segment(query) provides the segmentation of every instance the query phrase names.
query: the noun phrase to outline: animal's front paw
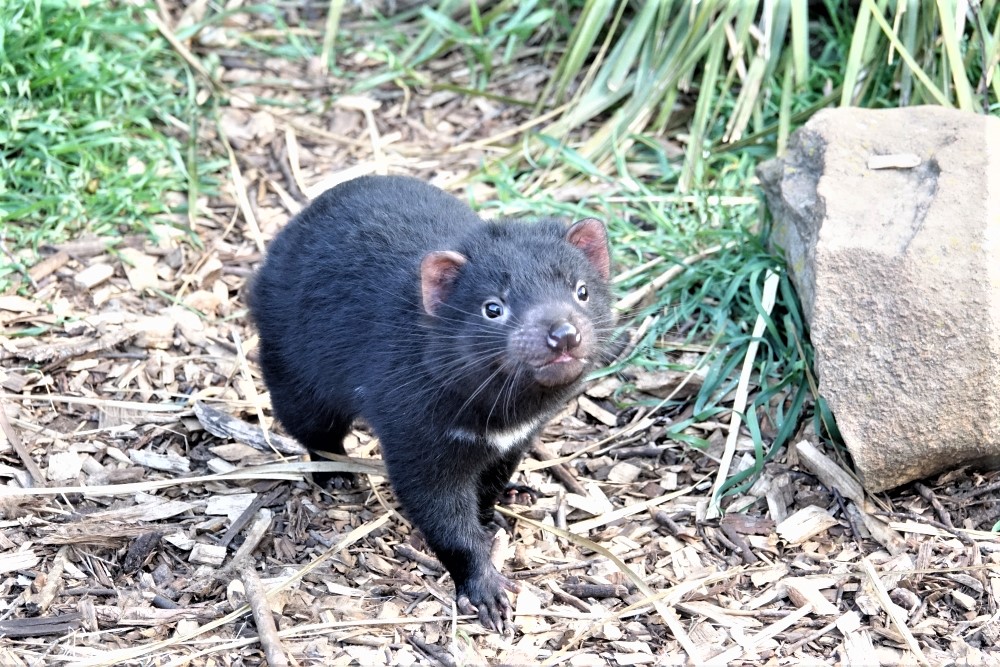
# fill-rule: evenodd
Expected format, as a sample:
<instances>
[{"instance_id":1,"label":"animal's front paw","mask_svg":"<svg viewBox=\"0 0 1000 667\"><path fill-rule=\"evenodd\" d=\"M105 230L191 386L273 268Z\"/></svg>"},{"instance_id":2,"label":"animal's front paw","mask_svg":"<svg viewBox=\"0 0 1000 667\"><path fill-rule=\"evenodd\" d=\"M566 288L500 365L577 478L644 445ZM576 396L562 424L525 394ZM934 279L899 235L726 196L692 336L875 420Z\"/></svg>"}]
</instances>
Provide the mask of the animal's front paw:
<instances>
[{"instance_id":1,"label":"animal's front paw","mask_svg":"<svg viewBox=\"0 0 1000 667\"><path fill-rule=\"evenodd\" d=\"M506 578L491 567L484 575L468 580L457 589L457 606L462 613L478 615L480 623L487 629L511 636L514 630L512 608L506 592L516 592L520 589L518 584Z\"/></svg>"},{"instance_id":2,"label":"animal's front paw","mask_svg":"<svg viewBox=\"0 0 1000 667\"><path fill-rule=\"evenodd\" d=\"M314 483L318 486L325 489L342 490L355 488L357 485L357 478L354 473L344 472L313 472L312 475Z\"/></svg>"},{"instance_id":3,"label":"animal's front paw","mask_svg":"<svg viewBox=\"0 0 1000 667\"><path fill-rule=\"evenodd\" d=\"M529 506L534 505L538 497L537 491L528 486L508 483L498 499L499 504L504 505L509 505L516 504Z\"/></svg>"}]
</instances>

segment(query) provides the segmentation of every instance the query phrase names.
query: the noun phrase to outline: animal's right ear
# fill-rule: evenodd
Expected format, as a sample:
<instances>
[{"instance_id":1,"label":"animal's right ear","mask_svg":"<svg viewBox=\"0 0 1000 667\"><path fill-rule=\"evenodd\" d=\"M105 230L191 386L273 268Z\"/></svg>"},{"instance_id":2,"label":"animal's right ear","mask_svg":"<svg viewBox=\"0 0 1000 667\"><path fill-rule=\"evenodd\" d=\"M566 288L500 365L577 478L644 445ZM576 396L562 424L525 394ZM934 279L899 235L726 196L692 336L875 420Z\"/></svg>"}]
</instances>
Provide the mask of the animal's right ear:
<instances>
[{"instance_id":1,"label":"animal's right ear","mask_svg":"<svg viewBox=\"0 0 1000 667\"><path fill-rule=\"evenodd\" d=\"M428 253L422 260L420 268L421 280L421 291L424 310L430 315L436 315L438 308L447 298L450 293L461 267L465 265L467 261L466 257L454 251L436 251Z\"/></svg>"},{"instance_id":2,"label":"animal's right ear","mask_svg":"<svg viewBox=\"0 0 1000 667\"><path fill-rule=\"evenodd\" d=\"M592 217L575 222L566 232L566 240L581 250L603 279L608 280L610 276L610 254L608 244L606 228L602 222Z\"/></svg>"}]
</instances>

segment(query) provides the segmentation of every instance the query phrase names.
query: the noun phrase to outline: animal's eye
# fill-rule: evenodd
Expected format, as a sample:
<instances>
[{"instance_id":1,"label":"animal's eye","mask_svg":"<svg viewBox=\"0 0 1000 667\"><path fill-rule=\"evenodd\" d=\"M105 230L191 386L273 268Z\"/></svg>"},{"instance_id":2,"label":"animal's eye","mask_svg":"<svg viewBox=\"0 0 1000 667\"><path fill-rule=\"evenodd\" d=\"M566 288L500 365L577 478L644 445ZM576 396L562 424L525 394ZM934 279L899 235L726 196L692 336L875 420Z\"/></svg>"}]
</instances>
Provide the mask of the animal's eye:
<instances>
[{"instance_id":1,"label":"animal's eye","mask_svg":"<svg viewBox=\"0 0 1000 667\"><path fill-rule=\"evenodd\" d=\"M495 300L487 300L482 307L482 312L483 316L489 319L496 319L502 317L505 311L502 304Z\"/></svg>"},{"instance_id":2,"label":"animal's eye","mask_svg":"<svg viewBox=\"0 0 1000 667\"><path fill-rule=\"evenodd\" d=\"M589 298L589 292L587 287L584 282L580 281L577 285L576 290L576 297L578 301L583 302L587 301Z\"/></svg>"}]
</instances>

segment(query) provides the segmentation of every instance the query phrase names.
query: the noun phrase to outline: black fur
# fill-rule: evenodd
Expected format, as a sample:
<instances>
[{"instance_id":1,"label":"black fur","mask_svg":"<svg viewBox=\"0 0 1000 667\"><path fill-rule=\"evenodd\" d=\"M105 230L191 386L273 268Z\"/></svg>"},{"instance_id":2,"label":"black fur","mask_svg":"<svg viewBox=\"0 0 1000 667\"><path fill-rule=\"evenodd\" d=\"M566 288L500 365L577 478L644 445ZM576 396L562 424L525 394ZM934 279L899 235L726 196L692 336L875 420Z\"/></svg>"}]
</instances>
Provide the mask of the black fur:
<instances>
[{"instance_id":1,"label":"black fur","mask_svg":"<svg viewBox=\"0 0 1000 667\"><path fill-rule=\"evenodd\" d=\"M510 630L511 609L504 591L515 587L489 563L490 537L484 528L526 448L551 416L578 390L583 374L540 385L538 365L554 354L544 343L554 317L571 320L583 336L578 353L585 372L598 361L611 327L610 298L600 248L591 247L592 255L567 241L567 224L556 220L485 222L459 200L430 185L405 177L363 177L340 185L322 194L275 238L250 291L250 307L260 333L260 361L276 415L288 431L309 448L344 454L343 438L355 417L362 416L378 436L393 488L405 510L454 579L461 609L477 611L484 625L503 631ZM433 251L454 251L467 259L449 282L441 304L429 314L421 295L421 261ZM501 297L508 313L502 322L485 318L482 304L491 297ZM515 430L530 425L505 451L489 440L498 432ZM577 301L580 280L586 283L587 301ZM603 254L606 261L607 245L599 224Z\"/></svg>"}]
</instances>

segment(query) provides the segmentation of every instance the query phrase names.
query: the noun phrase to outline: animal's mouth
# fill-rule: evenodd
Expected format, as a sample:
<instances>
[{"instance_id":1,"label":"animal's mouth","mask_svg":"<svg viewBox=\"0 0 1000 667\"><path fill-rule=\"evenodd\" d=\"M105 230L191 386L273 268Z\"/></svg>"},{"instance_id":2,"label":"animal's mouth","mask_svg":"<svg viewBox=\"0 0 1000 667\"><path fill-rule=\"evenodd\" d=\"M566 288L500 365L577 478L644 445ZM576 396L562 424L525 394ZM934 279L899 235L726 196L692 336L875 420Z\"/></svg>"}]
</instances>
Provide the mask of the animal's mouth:
<instances>
[{"instance_id":1,"label":"animal's mouth","mask_svg":"<svg viewBox=\"0 0 1000 667\"><path fill-rule=\"evenodd\" d=\"M561 352L554 358L540 366L542 368L556 364L568 363L569 362L580 361L578 358L566 352Z\"/></svg>"},{"instance_id":2,"label":"animal's mouth","mask_svg":"<svg viewBox=\"0 0 1000 667\"><path fill-rule=\"evenodd\" d=\"M540 365L535 367L534 374L536 380L540 385L548 387L556 387L569 384L578 379L583 372L585 365L584 361L564 351L556 355Z\"/></svg>"}]
</instances>

